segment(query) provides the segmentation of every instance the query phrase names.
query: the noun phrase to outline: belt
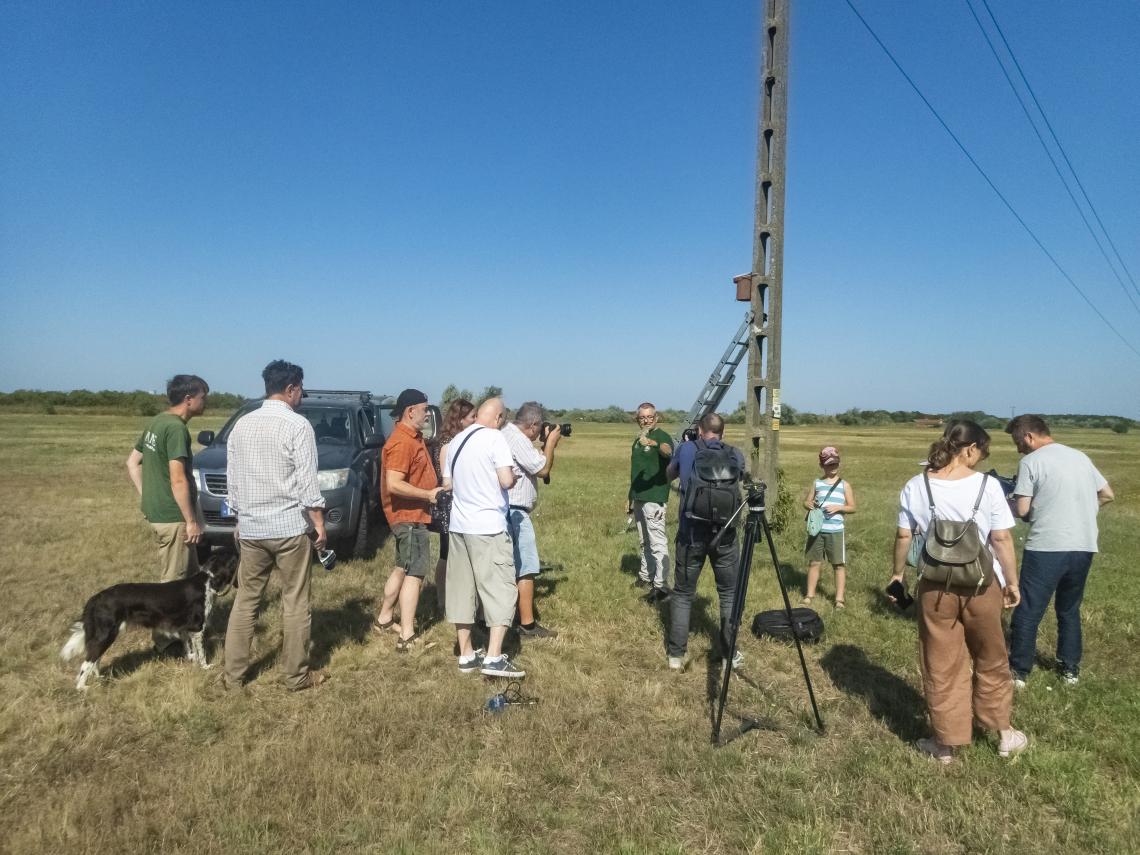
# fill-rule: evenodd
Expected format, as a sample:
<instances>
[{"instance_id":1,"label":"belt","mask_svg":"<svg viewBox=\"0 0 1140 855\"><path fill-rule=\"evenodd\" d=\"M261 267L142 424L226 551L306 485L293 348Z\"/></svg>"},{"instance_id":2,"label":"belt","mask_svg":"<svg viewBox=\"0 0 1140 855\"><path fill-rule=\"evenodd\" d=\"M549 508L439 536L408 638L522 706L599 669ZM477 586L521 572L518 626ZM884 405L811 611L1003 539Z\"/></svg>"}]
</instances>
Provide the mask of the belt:
<instances>
[{"instance_id":1,"label":"belt","mask_svg":"<svg viewBox=\"0 0 1140 855\"><path fill-rule=\"evenodd\" d=\"M519 505L513 505L509 505L509 510L517 510L522 511L527 513L531 513L531 508Z\"/></svg>"}]
</instances>

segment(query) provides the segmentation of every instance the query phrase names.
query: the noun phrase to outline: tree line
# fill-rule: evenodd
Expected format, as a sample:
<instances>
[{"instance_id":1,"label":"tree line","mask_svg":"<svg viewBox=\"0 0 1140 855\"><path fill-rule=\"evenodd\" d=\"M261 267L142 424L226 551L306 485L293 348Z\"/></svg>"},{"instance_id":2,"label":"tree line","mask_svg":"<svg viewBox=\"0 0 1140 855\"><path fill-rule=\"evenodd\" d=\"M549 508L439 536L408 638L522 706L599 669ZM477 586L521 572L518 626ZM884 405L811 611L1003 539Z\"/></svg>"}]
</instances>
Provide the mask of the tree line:
<instances>
[{"instance_id":1,"label":"tree line","mask_svg":"<svg viewBox=\"0 0 1140 855\"><path fill-rule=\"evenodd\" d=\"M73 412L152 416L169 406L164 395L141 390L125 391L80 389L69 391L18 390L8 393L0 392L0 411L55 414ZM922 423L932 425L957 419L971 419L988 430L1003 430L1008 419L980 411L937 413L914 411L852 408L836 414L821 414L799 410L785 404L782 408L782 424L786 426L826 424L849 426L874 426ZM1107 429L1119 433L1126 433L1139 422L1121 416L1086 414L1042 414L1051 426ZM632 423L635 411L615 405L599 408L547 408L550 419L604 423ZM438 404L444 410L453 399L464 398L475 403L504 394L501 387L488 385L479 393L451 384L444 389ZM208 400L209 410L227 412L235 410L249 399L241 395L211 391ZM668 408L659 410L661 422L666 425L680 424L687 416L686 410ZM725 414L726 423L743 424L746 420L746 405L742 400L733 411Z\"/></svg>"},{"instance_id":2,"label":"tree line","mask_svg":"<svg viewBox=\"0 0 1140 855\"><path fill-rule=\"evenodd\" d=\"M83 389L66 391L21 390L8 393L0 392L0 409L10 412L61 414L72 412L104 414L154 416L170 406L165 395L141 390L129 391L102 390L94 391ZM208 410L233 411L246 401L246 397L229 393L211 391L207 401Z\"/></svg>"}]
</instances>

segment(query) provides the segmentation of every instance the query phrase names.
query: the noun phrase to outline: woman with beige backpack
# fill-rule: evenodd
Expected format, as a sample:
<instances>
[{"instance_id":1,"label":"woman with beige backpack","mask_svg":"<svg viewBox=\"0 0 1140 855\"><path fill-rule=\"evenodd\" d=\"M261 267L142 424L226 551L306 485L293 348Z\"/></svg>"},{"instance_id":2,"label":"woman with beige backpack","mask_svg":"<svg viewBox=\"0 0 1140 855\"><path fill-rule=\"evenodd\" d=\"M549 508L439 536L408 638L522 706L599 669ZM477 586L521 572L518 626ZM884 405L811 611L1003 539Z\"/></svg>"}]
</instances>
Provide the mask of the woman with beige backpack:
<instances>
[{"instance_id":1,"label":"woman with beige backpack","mask_svg":"<svg viewBox=\"0 0 1140 855\"><path fill-rule=\"evenodd\" d=\"M943 764L953 762L955 749L971 743L974 721L999 735L998 753L1005 758L1026 749L1028 737L1010 725L1013 690L1001 620L1003 608L1014 608L1020 600L1012 536L1013 516L998 482L974 469L989 454L990 435L973 421L956 421L931 445L925 471L909 480L901 492L892 582L904 586L907 563L917 568L920 577L915 590L924 692L934 735L917 741L916 748Z\"/></svg>"}]
</instances>

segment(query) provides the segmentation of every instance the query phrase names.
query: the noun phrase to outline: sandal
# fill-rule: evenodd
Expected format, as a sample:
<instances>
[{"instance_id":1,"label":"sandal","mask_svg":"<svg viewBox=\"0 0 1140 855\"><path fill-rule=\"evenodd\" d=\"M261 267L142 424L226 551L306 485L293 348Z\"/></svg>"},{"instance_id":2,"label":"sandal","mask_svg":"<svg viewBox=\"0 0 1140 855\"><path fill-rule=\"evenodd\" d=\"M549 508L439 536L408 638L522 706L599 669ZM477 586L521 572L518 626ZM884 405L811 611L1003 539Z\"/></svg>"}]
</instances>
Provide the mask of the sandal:
<instances>
[{"instance_id":1,"label":"sandal","mask_svg":"<svg viewBox=\"0 0 1140 855\"><path fill-rule=\"evenodd\" d=\"M382 635L386 632L393 629L393 627L397 627L397 629L392 631L398 631L397 620L394 617L387 622L381 623L378 618L377 618L372 625L372 630L378 634Z\"/></svg>"},{"instance_id":2,"label":"sandal","mask_svg":"<svg viewBox=\"0 0 1140 855\"><path fill-rule=\"evenodd\" d=\"M814 597L809 596L805 596L801 599L800 604L804 606L811 606L813 601Z\"/></svg>"},{"instance_id":3,"label":"sandal","mask_svg":"<svg viewBox=\"0 0 1140 855\"><path fill-rule=\"evenodd\" d=\"M401 637L397 640L396 647L397 652L405 653L415 649L428 649L435 646L436 642L424 642L422 633L417 632L405 639Z\"/></svg>"},{"instance_id":4,"label":"sandal","mask_svg":"<svg viewBox=\"0 0 1140 855\"><path fill-rule=\"evenodd\" d=\"M845 609L845 600L841 599L835 599L835 607L838 609Z\"/></svg>"}]
</instances>

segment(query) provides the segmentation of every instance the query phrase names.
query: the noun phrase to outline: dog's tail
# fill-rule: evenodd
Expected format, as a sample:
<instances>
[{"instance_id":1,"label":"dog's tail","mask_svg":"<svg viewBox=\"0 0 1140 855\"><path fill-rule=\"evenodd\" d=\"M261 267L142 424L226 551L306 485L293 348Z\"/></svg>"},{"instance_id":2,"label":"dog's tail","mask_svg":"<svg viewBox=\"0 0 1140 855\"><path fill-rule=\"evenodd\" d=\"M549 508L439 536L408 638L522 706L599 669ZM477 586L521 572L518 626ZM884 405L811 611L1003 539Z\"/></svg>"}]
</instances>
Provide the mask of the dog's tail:
<instances>
[{"instance_id":1,"label":"dog's tail","mask_svg":"<svg viewBox=\"0 0 1140 855\"><path fill-rule=\"evenodd\" d=\"M86 640L84 626L82 622L75 622L71 628L71 635L63 647L60 652L60 657L65 661L69 661L85 651Z\"/></svg>"}]
</instances>

